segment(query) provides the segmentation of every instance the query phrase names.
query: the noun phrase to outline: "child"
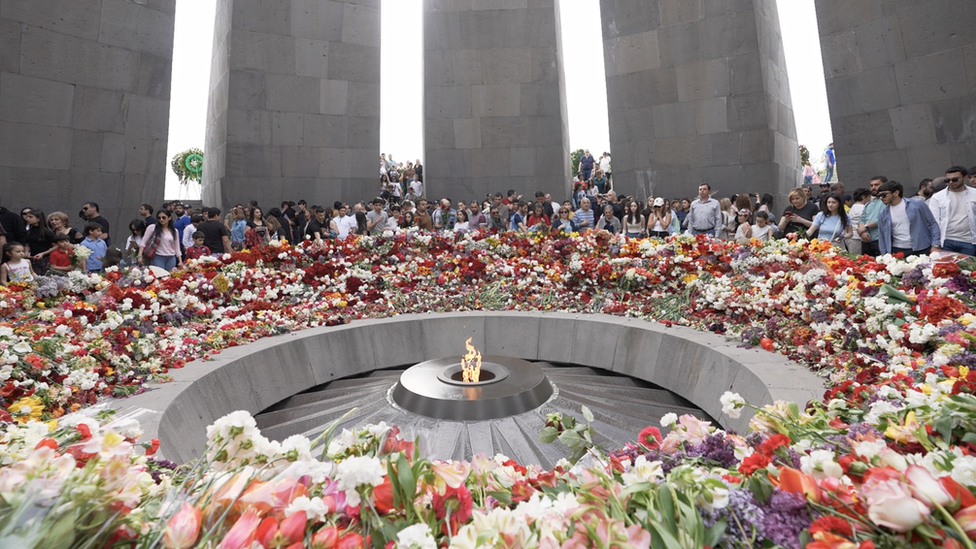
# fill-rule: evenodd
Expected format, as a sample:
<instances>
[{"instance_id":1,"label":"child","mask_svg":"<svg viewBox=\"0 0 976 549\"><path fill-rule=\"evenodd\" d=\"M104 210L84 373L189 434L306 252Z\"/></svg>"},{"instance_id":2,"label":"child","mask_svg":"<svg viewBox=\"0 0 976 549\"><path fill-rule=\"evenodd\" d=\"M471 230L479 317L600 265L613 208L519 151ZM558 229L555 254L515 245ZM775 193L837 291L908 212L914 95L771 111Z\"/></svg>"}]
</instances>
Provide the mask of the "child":
<instances>
[{"instance_id":1,"label":"child","mask_svg":"<svg viewBox=\"0 0 976 549\"><path fill-rule=\"evenodd\" d=\"M752 237L758 240L767 241L771 238L773 231L773 226L770 222L769 213L762 211L756 213L755 219L756 224L752 226Z\"/></svg>"},{"instance_id":2,"label":"child","mask_svg":"<svg viewBox=\"0 0 976 549\"><path fill-rule=\"evenodd\" d=\"M85 268L87 272L94 272L102 270L103 266L103 260L107 251L107 243L101 237L103 233L102 226L96 222L88 222L84 227L83 232L86 238L79 244L89 249L92 251L86 260Z\"/></svg>"},{"instance_id":3,"label":"child","mask_svg":"<svg viewBox=\"0 0 976 549\"><path fill-rule=\"evenodd\" d=\"M3 246L3 263L0 267L0 284L5 285L11 282L31 282L35 279L36 275L29 260L27 260L27 253L24 246L16 241Z\"/></svg>"},{"instance_id":4,"label":"child","mask_svg":"<svg viewBox=\"0 0 976 549\"><path fill-rule=\"evenodd\" d=\"M62 274L74 269L73 268L70 255L73 249L68 234L57 233L54 238L55 249L49 254L50 264L50 269L55 272Z\"/></svg>"},{"instance_id":5,"label":"child","mask_svg":"<svg viewBox=\"0 0 976 549\"><path fill-rule=\"evenodd\" d=\"M211 255L210 249L204 245L205 235L202 231L197 231L192 234L193 241L193 245L186 249L186 254L188 259L197 259L203 256L207 256Z\"/></svg>"}]
</instances>

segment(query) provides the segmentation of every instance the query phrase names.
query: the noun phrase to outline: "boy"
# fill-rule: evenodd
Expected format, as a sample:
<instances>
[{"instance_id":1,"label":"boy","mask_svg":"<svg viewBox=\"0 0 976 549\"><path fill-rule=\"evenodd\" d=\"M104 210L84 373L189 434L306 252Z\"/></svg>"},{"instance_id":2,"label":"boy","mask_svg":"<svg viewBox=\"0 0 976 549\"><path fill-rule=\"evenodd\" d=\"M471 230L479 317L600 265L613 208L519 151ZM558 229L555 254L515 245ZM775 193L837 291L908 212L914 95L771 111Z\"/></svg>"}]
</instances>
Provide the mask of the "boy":
<instances>
[{"instance_id":1,"label":"boy","mask_svg":"<svg viewBox=\"0 0 976 549\"><path fill-rule=\"evenodd\" d=\"M192 234L193 241L193 245L186 248L187 259L198 259L203 256L207 256L211 255L210 249L204 245L205 235L202 231L197 231Z\"/></svg>"},{"instance_id":2,"label":"boy","mask_svg":"<svg viewBox=\"0 0 976 549\"><path fill-rule=\"evenodd\" d=\"M68 234L55 234L54 241L56 247L49 255L50 269L58 273L66 273L74 269L72 265L70 254L73 251Z\"/></svg>"},{"instance_id":3,"label":"boy","mask_svg":"<svg viewBox=\"0 0 976 549\"><path fill-rule=\"evenodd\" d=\"M86 238L79 244L89 249L92 251L86 260L85 266L87 272L94 272L102 270L103 266L103 262L107 249L107 245L105 241L102 237L103 232L102 227L99 223L89 221L84 227L83 232Z\"/></svg>"}]
</instances>

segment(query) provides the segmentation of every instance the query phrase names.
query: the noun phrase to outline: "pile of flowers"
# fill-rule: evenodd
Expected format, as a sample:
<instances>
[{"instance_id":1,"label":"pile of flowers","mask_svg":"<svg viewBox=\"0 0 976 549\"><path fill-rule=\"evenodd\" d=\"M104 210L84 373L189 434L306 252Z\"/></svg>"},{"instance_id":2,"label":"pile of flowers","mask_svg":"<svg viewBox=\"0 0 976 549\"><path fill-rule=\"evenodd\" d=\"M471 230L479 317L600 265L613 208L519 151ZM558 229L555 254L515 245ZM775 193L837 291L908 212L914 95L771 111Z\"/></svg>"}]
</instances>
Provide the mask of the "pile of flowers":
<instances>
[{"instance_id":1,"label":"pile of flowers","mask_svg":"<svg viewBox=\"0 0 976 549\"><path fill-rule=\"evenodd\" d=\"M752 547L831 548L908 547L972 547L976 532L976 396L976 327L973 264L920 258L851 258L825 243L780 240L746 246L699 237L634 240L597 233L578 236L435 234L409 232L306 247L272 246L194 263L164 279L139 269L41 280L33 286L0 288L0 421L6 421L0 445L0 539L27 540L21 546L312 547ZM587 419L553 417L541 438L574 447L573 459L548 472L501 457L473 456L469 462L432 463L390 426L373 426L312 441L298 436L279 442L264 439L247 414L234 413L210 427L207 457L184 468L150 457L159 443L138 444L134 427L95 420L84 408L103 396L133 394L148 380L165 380L168 369L258 338L300 329L405 313L461 309L574 311L626 315L710 331L799 360L827 379L829 388L819 403L778 403L756 411L748 433L728 434L697 418L671 416L640 433L629 447L604 451L589 444ZM747 404L730 393L722 399L726 412L736 416Z\"/></svg>"}]
</instances>

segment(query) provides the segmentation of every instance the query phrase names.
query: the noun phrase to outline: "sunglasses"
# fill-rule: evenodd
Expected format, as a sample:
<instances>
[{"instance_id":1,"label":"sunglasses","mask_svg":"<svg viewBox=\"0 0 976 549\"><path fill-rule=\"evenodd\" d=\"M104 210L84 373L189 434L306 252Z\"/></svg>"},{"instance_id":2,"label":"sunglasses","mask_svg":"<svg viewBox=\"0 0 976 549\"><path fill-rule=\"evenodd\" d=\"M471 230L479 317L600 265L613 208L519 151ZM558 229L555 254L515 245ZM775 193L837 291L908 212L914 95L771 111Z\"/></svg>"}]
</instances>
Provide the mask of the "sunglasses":
<instances>
[{"instance_id":1,"label":"sunglasses","mask_svg":"<svg viewBox=\"0 0 976 549\"><path fill-rule=\"evenodd\" d=\"M882 192L878 194L880 198L887 198L892 193L886 192Z\"/></svg>"},{"instance_id":2,"label":"sunglasses","mask_svg":"<svg viewBox=\"0 0 976 549\"><path fill-rule=\"evenodd\" d=\"M947 183L954 183L962 180L962 177L957 177L955 178L947 178L945 179Z\"/></svg>"}]
</instances>

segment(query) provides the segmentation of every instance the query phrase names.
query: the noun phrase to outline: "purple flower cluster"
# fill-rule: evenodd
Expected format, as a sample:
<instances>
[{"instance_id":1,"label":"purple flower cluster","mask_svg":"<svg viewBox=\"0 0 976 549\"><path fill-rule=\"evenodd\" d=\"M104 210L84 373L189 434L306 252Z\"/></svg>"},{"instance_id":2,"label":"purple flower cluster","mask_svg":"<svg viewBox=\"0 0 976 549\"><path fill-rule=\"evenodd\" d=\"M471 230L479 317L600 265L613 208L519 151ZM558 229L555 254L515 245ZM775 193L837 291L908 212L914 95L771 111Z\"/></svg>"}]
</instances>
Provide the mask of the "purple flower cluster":
<instances>
[{"instance_id":1,"label":"purple flower cluster","mask_svg":"<svg viewBox=\"0 0 976 549\"><path fill-rule=\"evenodd\" d=\"M907 288L925 287L929 281L927 277L923 274L921 265L910 270L902 276L902 284Z\"/></svg>"},{"instance_id":2,"label":"purple flower cluster","mask_svg":"<svg viewBox=\"0 0 976 549\"><path fill-rule=\"evenodd\" d=\"M764 515L761 522L761 527L765 537L774 543L792 549L800 549L799 540L799 535L804 529L809 527L813 519L807 507L806 500L800 495L781 491L777 488L763 507Z\"/></svg>"},{"instance_id":3,"label":"purple flower cluster","mask_svg":"<svg viewBox=\"0 0 976 549\"><path fill-rule=\"evenodd\" d=\"M726 519L726 526L725 535L721 545L725 547L744 547L754 545L757 540L765 537L763 526L765 513L756 501L752 492L747 489L731 488L729 492L729 504L726 508L713 511L701 510L703 522L707 529L721 519Z\"/></svg>"},{"instance_id":4,"label":"purple flower cluster","mask_svg":"<svg viewBox=\"0 0 976 549\"><path fill-rule=\"evenodd\" d=\"M852 440L856 440L865 439L869 440L873 439L882 440L884 435L877 429L869 423L857 423L849 426L847 430L847 437Z\"/></svg>"},{"instance_id":5,"label":"purple flower cluster","mask_svg":"<svg viewBox=\"0 0 976 549\"><path fill-rule=\"evenodd\" d=\"M734 453L734 445L731 441L727 439L723 433L715 433L707 437L704 442L690 446L685 452L688 457L700 457L707 461L716 463L726 468L733 468L739 463Z\"/></svg>"}]
</instances>

